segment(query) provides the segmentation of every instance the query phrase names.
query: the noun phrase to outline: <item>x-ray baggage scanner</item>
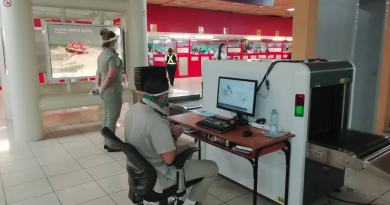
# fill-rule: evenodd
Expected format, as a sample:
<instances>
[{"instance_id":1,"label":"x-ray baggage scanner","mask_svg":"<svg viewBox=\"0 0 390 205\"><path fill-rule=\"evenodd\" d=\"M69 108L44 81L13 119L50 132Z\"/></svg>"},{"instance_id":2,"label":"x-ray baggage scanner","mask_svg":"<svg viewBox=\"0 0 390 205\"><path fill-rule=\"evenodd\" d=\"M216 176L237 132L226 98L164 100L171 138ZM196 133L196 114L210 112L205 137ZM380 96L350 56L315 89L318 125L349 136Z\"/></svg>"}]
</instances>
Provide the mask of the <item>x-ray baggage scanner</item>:
<instances>
[{"instance_id":1,"label":"x-ray baggage scanner","mask_svg":"<svg viewBox=\"0 0 390 205\"><path fill-rule=\"evenodd\" d=\"M328 62L277 62L266 77L269 82L269 86L263 85L257 94L256 111L255 116L252 121L259 118L265 118L268 124L272 109L277 108L279 115L279 129L296 135L291 141L291 157L289 199L289 205L308 205L325 196L334 190L344 185L345 168L349 168L359 171L365 169L386 180L390 181L390 140L386 137L350 129L351 125L354 89L355 67L347 61L330 61ZM229 77L256 80L260 83L271 66L272 61L247 60L249 61L206 61L203 68L203 109L222 116L231 117L232 113L216 108L218 83L218 77ZM285 174L285 155L281 152L275 152L259 158L258 192L263 195L283 205ZM252 168L246 160L212 146L206 144L202 145L204 158L216 161L219 167L220 173L234 181L252 189Z\"/></svg>"}]
</instances>

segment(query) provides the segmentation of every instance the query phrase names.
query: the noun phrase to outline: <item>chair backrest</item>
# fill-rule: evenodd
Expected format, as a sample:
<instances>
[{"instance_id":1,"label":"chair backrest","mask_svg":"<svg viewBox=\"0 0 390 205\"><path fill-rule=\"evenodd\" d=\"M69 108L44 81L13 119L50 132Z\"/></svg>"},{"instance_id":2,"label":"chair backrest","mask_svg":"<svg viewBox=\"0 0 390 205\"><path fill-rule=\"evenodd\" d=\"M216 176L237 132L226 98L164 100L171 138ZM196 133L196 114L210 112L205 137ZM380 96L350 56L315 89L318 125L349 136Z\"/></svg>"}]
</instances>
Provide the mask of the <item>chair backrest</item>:
<instances>
[{"instance_id":1,"label":"chair backrest","mask_svg":"<svg viewBox=\"0 0 390 205\"><path fill-rule=\"evenodd\" d=\"M109 141L114 144L118 145L127 157L127 169L129 176L130 193L133 188L133 192L140 196L146 195L152 191L156 182L157 178L157 174L155 169L138 151L133 145L124 142L117 137L109 128L106 127L102 129L101 133L105 139Z\"/></svg>"}]
</instances>

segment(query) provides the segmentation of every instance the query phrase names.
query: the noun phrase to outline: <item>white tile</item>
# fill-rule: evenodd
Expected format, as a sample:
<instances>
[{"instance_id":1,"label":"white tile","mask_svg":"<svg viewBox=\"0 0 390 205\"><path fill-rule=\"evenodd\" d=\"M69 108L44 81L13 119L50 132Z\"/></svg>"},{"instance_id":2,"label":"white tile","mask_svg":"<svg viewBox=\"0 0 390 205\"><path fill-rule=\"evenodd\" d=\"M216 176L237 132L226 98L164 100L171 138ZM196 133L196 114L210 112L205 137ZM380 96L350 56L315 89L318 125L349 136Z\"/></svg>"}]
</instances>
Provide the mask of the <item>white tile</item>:
<instances>
[{"instance_id":1,"label":"white tile","mask_svg":"<svg viewBox=\"0 0 390 205\"><path fill-rule=\"evenodd\" d=\"M210 188L209 193L221 200L221 201L226 202L249 192L247 189L226 179L221 179L219 180L214 182Z\"/></svg>"},{"instance_id":2,"label":"white tile","mask_svg":"<svg viewBox=\"0 0 390 205\"><path fill-rule=\"evenodd\" d=\"M95 144L97 145L100 144L104 144L105 142L104 138L101 136L100 131L99 133L91 134L91 133L87 135L84 134L87 138Z\"/></svg>"},{"instance_id":3,"label":"white tile","mask_svg":"<svg viewBox=\"0 0 390 205\"><path fill-rule=\"evenodd\" d=\"M50 138L52 139L47 139L39 141L34 142L30 142L29 145L31 149L41 147L53 145L58 144L60 144L58 140L54 138Z\"/></svg>"},{"instance_id":4,"label":"white tile","mask_svg":"<svg viewBox=\"0 0 390 205\"><path fill-rule=\"evenodd\" d=\"M46 178L40 167L36 167L34 168L25 170L17 172L6 174L2 175L3 183L4 187L8 187L24 183Z\"/></svg>"},{"instance_id":5,"label":"white tile","mask_svg":"<svg viewBox=\"0 0 390 205\"><path fill-rule=\"evenodd\" d=\"M226 202L226 204L231 205L252 205L253 203L253 196L252 192L251 192L236 198L230 201ZM257 205L279 205L279 203L277 203L259 195L257 197ZM208 199L206 196L206 200L202 203L207 204L220 204L223 202L218 202L218 201L210 197Z\"/></svg>"},{"instance_id":6,"label":"white tile","mask_svg":"<svg viewBox=\"0 0 390 205\"><path fill-rule=\"evenodd\" d=\"M364 194L355 192L352 190L342 187L341 190L341 192L333 192L329 194L332 197L339 199L356 203L359 203L368 204L376 199L377 198L366 194Z\"/></svg>"},{"instance_id":7,"label":"white tile","mask_svg":"<svg viewBox=\"0 0 390 205\"><path fill-rule=\"evenodd\" d=\"M66 143L63 143L63 146L68 150L76 149L80 148L87 147L94 145L91 141L86 138L84 140L80 140Z\"/></svg>"},{"instance_id":8,"label":"white tile","mask_svg":"<svg viewBox=\"0 0 390 205\"><path fill-rule=\"evenodd\" d=\"M98 154L105 153L102 150L95 146L89 146L91 147L86 147L78 149L70 150L69 151L70 154L75 158L81 158Z\"/></svg>"},{"instance_id":9,"label":"white tile","mask_svg":"<svg viewBox=\"0 0 390 205\"><path fill-rule=\"evenodd\" d=\"M38 162L41 166L52 164L64 161L66 161L74 159L68 152L61 152L59 153L55 153L50 155L46 155L37 157L36 158Z\"/></svg>"},{"instance_id":10,"label":"white tile","mask_svg":"<svg viewBox=\"0 0 390 205\"><path fill-rule=\"evenodd\" d=\"M88 139L80 133L78 134L70 135L61 137L57 137L57 139L58 139L60 143L65 143L77 141L84 140Z\"/></svg>"},{"instance_id":11,"label":"white tile","mask_svg":"<svg viewBox=\"0 0 390 205\"><path fill-rule=\"evenodd\" d=\"M41 167L43 171L47 177L50 177L75 171L83 169L80 165L76 160L68 160L70 161L66 161L49 165L43 166Z\"/></svg>"},{"instance_id":12,"label":"white tile","mask_svg":"<svg viewBox=\"0 0 390 205\"><path fill-rule=\"evenodd\" d=\"M39 196L25 200L9 204L10 205L46 205L61 205L57 197L54 193L50 193L48 194L44 194L46 195Z\"/></svg>"},{"instance_id":13,"label":"white tile","mask_svg":"<svg viewBox=\"0 0 390 205\"><path fill-rule=\"evenodd\" d=\"M388 202L390 202L390 191L388 191L388 192L384 194L384 195L379 198L382 200Z\"/></svg>"},{"instance_id":14,"label":"white tile","mask_svg":"<svg viewBox=\"0 0 390 205\"><path fill-rule=\"evenodd\" d=\"M57 145L53 145L42 147L31 149L34 155L36 156L40 156L52 154L61 152L65 152L67 150L60 144L55 144Z\"/></svg>"},{"instance_id":15,"label":"white tile","mask_svg":"<svg viewBox=\"0 0 390 205\"><path fill-rule=\"evenodd\" d=\"M18 160L30 158L34 157L34 156L30 150L22 150L24 151L20 151L7 153L0 154L0 163L3 163L10 162Z\"/></svg>"},{"instance_id":16,"label":"white tile","mask_svg":"<svg viewBox=\"0 0 390 205\"><path fill-rule=\"evenodd\" d=\"M105 164L93 167L86 169L87 172L96 180L102 179L108 177L124 173L127 173L127 171L122 165L117 162L113 162L111 163Z\"/></svg>"},{"instance_id":17,"label":"white tile","mask_svg":"<svg viewBox=\"0 0 390 205\"><path fill-rule=\"evenodd\" d=\"M87 168L91 167L108 163L115 161L114 159L113 159L108 155L104 153L102 154L100 154L87 157L77 159L78 163L79 162L83 168Z\"/></svg>"},{"instance_id":18,"label":"white tile","mask_svg":"<svg viewBox=\"0 0 390 205\"><path fill-rule=\"evenodd\" d=\"M387 202L380 199L379 199L375 201L371 204L376 205L390 205L390 202Z\"/></svg>"},{"instance_id":19,"label":"white tile","mask_svg":"<svg viewBox=\"0 0 390 205\"><path fill-rule=\"evenodd\" d=\"M5 163L1 163L0 166L0 173L3 174L15 172L33 168L35 167L39 167L39 165L36 159L34 158L30 158L28 159L20 160L12 162Z\"/></svg>"},{"instance_id":20,"label":"white tile","mask_svg":"<svg viewBox=\"0 0 390 205\"><path fill-rule=\"evenodd\" d=\"M6 153L18 151L26 150L30 149L27 143L18 143L10 142L10 140L8 139L1 139L0 142L0 153Z\"/></svg>"},{"instance_id":21,"label":"white tile","mask_svg":"<svg viewBox=\"0 0 390 205\"><path fill-rule=\"evenodd\" d=\"M64 189L83 184L93 181L92 177L84 170L78 170L80 171L71 172L64 174L48 178L48 179L54 190L55 191L61 190Z\"/></svg>"},{"instance_id":22,"label":"white tile","mask_svg":"<svg viewBox=\"0 0 390 205\"><path fill-rule=\"evenodd\" d=\"M111 194L110 197L114 200L117 205L133 205L133 204L129 198L128 197L129 190L128 189L117 193Z\"/></svg>"},{"instance_id":23,"label":"white tile","mask_svg":"<svg viewBox=\"0 0 390 205\"><path fill-rule=\"evenodd\" d=\"M81 205L116 205L116 204L109 196L105 196L105 197L100 198L87 202L80 204Z\"/></svg>"},{"instance_id":24,"label":"white tile","mask_svg":"<svg viewBox=\"0 0 390 205\"><path fill-rule=\"evenodd\" d=\"M378 198L379 197L385 193L390 190L390 183L376 176L365 170L363 170L359 172L354 174L347 178L345 183L345 187L352 189L357 192L360 193Z\"/></svg>"},{"instance_id":25,"label":"white tile","mask_svg":"<svg viewBox=\"0 0 390 205\"><path fill-rule=\"evenodd\" d=\"M111 156L113 158L118 161L118 160L122 160L127 159L126 155L122 152L108 152L107 154Z\"/></svg>"},{"instance_id":26,"label":"white tile","mask_svg":"<svg viewBox=\"0 0 390 205\"><path fill-rule=\"evenodd\" d=\"M2 189L0 189L0 205L6 205L6 200L4 194L4 190Z\"/></svg>"},{"instance_id":27,"label":"white tile","mask_svg":"<svg viewBox=\"0 0 390 205\"><path fill-rule=\"evenodd\" d=\"M59 191L56 192L56 194L60 200L60 202L64 205L75 205L93 200L101 197L106 196L106 194L100 187L96 182L89 182L91 183L84 184L70 188Z\"/></svg>"},{"instance_id":28,"label":"white tile","mask_svg":"<svg viewBox=\"0 0 390 205\"><path fill-rule=\"evenodd\" d=\"M12 203L14 202L23 200L41 195L49 193L53 191L50 185L47 180L48 179L43 179L35 181L26 183L14 186L4 188L7 203Z\"/></svg>"},{"instance_id":29,"label":"white tile","mask_svg":"<svg viewBox=\"0 0 390 205\"><path fill-rule=\"evenodd\" d=\"M119 163L125 168L127 168L127 159L123 159L125 160L118 160L118 164Z\"/></svg>"},{"instance_id":30,"label":"white tile","mask_svg":"<svg viewBox=\"0 0 390 205\"><path fill-rule=\"evenodd\" d=\"M106 178L99 180L97 180L97 183L104 189L107 194L111 194L128 189L129 189L128 180L128 175L129 174L126 173L122 174Z\"/></svg>"}]
</instances>

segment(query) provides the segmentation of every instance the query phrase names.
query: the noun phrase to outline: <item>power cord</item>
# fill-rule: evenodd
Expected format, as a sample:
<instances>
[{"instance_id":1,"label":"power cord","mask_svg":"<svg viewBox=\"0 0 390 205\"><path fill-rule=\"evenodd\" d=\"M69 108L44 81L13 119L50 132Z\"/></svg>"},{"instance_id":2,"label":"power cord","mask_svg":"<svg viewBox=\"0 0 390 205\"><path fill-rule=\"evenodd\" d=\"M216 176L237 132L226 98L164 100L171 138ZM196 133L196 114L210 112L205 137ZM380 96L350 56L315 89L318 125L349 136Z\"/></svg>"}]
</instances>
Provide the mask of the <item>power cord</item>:
<instances>
[{"instance_id":1,"label":"power cord","mask_svg":"<svg viewBox=\"0 0 390 205\"><path fill-rule=\"evenodd\" d=\"M377 205L375 204L370 204L372 203L367 204L359 203L355 202L347 201L333 197L329 195L327 195L328 197L338 201L351 204L360 205Z\"/></svg>"},{"instance_id":2,"label":"power cord","mask_svg":"<svg viewBox=\"0 0 390 205\"><path fill-rule=\"evenodd\" d=\"M268 77L271 72L276 64L282 62L303 62L302 60L298 61L294 60L296 61L288 60L282 60L280 61L281 60L272 62L264 76L261 82L258 87L257 86L256 92L259 92L264 82L266 82L267 92L266 96L264 96L259 93L258 95L259 95L264 98L266 98L268 96L269 92L270 83L268 79Z\"/></svg>"}]
</instances>

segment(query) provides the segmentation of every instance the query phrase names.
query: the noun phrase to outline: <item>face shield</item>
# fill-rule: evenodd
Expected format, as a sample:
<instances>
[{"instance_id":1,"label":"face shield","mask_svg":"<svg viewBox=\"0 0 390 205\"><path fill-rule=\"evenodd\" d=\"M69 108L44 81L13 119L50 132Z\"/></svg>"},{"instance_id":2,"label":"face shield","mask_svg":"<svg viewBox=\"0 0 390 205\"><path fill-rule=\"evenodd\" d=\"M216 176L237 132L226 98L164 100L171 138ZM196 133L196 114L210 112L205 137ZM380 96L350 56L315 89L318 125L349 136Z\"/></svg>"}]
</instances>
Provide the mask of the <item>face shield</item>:
<instances>
[{"instance_id":1,"label":"face shield","mask_svg":"<svg viewBox=\"0 0 390 205\"><path fill-rule=\"evenodd\" d=\"M160 103L160 107L163 108L167 106L170 94L174 93L173 92L173 88L170 87L168 90L161 93L155 94L150 94L145 92L143 96L143 98L144 98L152 102L159 103ZM159 101L160 97L166 94L166 97L164 101Z\"/></svg>"}]
</instances>

